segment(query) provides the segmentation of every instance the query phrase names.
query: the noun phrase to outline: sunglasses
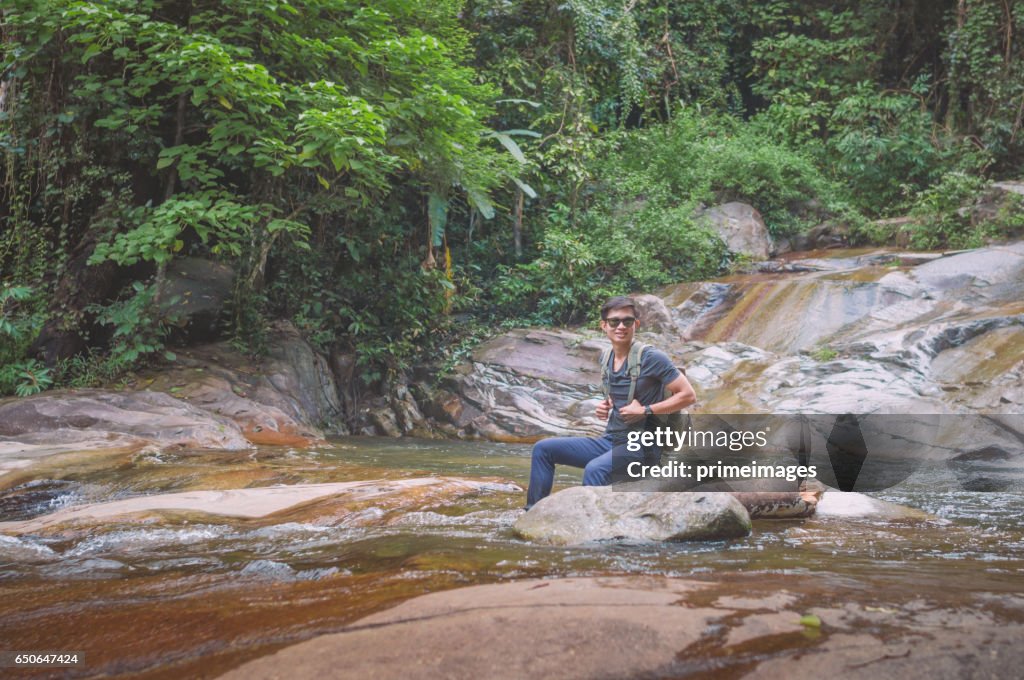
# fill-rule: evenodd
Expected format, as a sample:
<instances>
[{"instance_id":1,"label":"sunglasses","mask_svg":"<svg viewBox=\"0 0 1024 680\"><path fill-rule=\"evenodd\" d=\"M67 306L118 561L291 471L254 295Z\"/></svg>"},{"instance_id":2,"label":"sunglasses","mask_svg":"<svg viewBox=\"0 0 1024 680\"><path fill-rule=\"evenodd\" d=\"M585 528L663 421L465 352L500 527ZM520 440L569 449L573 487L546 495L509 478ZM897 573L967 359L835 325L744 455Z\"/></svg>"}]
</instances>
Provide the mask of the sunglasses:
<instances>
[{"instance_id":1,"label":"sunglasses","mask_svg":"<svg viewBox=\"0 0 1024 680\"><path fill-rule=\"evenodd\" d=\"M616 317L609 317L604 320L611 328L617 328L621 324L627 328L631 328L636 320L634 317L624 317L620 318Z\"/></svg>"}]
</instances>

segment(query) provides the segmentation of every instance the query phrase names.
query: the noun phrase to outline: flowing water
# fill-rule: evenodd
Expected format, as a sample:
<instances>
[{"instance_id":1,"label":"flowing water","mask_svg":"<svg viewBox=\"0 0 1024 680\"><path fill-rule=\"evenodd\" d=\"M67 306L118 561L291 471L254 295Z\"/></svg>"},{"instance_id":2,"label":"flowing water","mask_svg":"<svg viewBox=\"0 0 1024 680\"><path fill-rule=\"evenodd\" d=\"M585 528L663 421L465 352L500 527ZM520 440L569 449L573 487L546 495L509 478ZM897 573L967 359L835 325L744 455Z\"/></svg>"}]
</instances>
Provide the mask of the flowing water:
<instances>
[{"instance_id":1,"label":"flowing water","mask_svg":"<svg viewBox=\"0 0 1024 680\"><path fill-rule=\"evenodd\" d=\"M799 577L823 597L842 585L845 596L879 604L904 596L942 602L945 607L983 607L1024 590L1024 495L937 490L935 480L913 478L881 497L932 512L934 519L923 521L837 518L755 523L754 533L745 539L707 543L642 545L608 544L574 549L540 546L516 538L511 529L524 497L511 483L525 484L529 469L529 446L494 443L350 438L312 449L267 448L241 453L84 454L46 459L0 492L0 520L24 520L69 507L157 493L378 479L398 480L442 475L487 482L470 491L405 494L338 507L313 502L256 521L191 512L148 515L141 521L106 521L17 536L0 534L0 647L7 650L74 650L86 654L83 668L58 672L68 676L209 677L291 643L336 630L355 619L418 595L461 586L525 578L642 573L714 579L753 575L767 583L782 575ZM579 484L579 473L560 467L559 486Z\"/></svg>"}]
</instances>

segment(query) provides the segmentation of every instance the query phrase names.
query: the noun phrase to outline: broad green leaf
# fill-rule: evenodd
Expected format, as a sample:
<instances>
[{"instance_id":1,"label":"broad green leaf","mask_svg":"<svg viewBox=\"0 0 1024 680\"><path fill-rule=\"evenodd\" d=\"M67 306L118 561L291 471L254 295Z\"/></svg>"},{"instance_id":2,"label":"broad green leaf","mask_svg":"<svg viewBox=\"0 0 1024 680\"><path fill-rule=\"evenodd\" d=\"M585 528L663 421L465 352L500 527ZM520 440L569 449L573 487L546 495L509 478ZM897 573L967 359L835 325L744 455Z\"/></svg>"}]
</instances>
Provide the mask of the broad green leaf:
<instances>
[{"instance_id":1,"label":"broad green leaf","mask_svg":"<svg viewBox=\"0 0 1024 680\"><path fill-rule=\"evenodd\" d=\"M440 247L443 242L447 218L448 204L447 200L437 193L431 192L428 196L428 217L431 228L431 238L433 247Z\"/></svg>"},{"instance_id":2,"label":"broad green leaf","mask_svg":"<svg viewBox=\"0 0 1024 680\"><path fill-rule=\"evenodd\" d=\"M489 199L486 194L474 188L469 188L467 191L467 196L472 206L476 208L485 219L492 219L495 214L495 208Z\"/></svg>"},{"instance_id":3,"label":"broad green leaf","mask_svg":"<svg viewBox=\"0 0 1024 680\"><path fill-rule=\"evenodd\" d=\"M531 130L517 129L511 129L509 130L503 130L501 134L512 135L527 136L535 138L540 138L543 136L539 133Z\"/></svg>"},{"instance_id":4,"label":"broad green leaf","mask_svg":"<svg viewBox=\"0 0 1024 680\"><path fill-rule=\"evenodd\" d=\"M93 43L88 46L84 52L81 58L81 63L85 63L95 56L102 52L102 48L98 43Z\"/></svg>"},{"instance_id":5,"label":"broad green leaf","mask_svg":"<svg viewBox=\"0 0 1024 680\"><path fill-rule=\"evenodd\" d=\"M493 135L511 154L518 162L525 164L527 161L525 156L516 142L509 136L503 133L494 133Z\"/></svg>"},{"instance_id":6,"label":"broad green leaf","mask_svg":"<svg viewBox=\"0 0 1024 680\"><path fill-rule=\"evenodd\" d=\"M537 194L534 189L527 184L516 177L513 176L511 179L523 192L527 196L532 199L537 199Z\"/></svg>"}]
</instances>

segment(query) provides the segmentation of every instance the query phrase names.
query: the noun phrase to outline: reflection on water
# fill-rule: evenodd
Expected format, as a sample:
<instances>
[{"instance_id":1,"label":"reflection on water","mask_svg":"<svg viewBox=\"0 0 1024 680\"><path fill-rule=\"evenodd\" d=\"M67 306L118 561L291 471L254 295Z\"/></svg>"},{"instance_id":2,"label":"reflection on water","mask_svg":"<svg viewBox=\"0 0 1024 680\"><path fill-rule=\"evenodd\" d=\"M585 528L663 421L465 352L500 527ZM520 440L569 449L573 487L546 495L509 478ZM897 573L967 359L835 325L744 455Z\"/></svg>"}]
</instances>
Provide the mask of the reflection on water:
<instances>
[{"instance_id":1,"label":"reflection on water","mask_svg":"<svg viewBox=\"0 0 1024 680\"><path fill-rule=\"evenodd\" d=\"M1009 493L935 492L928 478L915 477L879 497L923 509L936 517L926 522L838 519L756 523L752 537L712 543L641 545L613 544L570 549L541 546L518 540L510 530L524 498L499 483L460 495L412 494L399 501L368 500L325 522L325 506L313 504L258 521L182 513L135 522L112 522L20 537L0 535L0 578L7 594L0 602L0 634L6 649L72 649L86 652L90 667L80 673L166 677L214 674L292 642L337 629L356 618L423 593L465 585L523 578L639 573L722 578L734 574L788 574L829 583L846 582L868 591L904 589L954 605L1001 593L1020 592L1024 570L1024 496ZM167 492L442 475L524 483L529 471L529 447L519 445L350 438L314 449L265 448L246 453L185 452L108 457L98 454L53 458L7 484L0 494L0 520L15 520L46 514L65 506ZM578 484L579 472L560 468L559 485Z\"/></svg>"}]
</instances>

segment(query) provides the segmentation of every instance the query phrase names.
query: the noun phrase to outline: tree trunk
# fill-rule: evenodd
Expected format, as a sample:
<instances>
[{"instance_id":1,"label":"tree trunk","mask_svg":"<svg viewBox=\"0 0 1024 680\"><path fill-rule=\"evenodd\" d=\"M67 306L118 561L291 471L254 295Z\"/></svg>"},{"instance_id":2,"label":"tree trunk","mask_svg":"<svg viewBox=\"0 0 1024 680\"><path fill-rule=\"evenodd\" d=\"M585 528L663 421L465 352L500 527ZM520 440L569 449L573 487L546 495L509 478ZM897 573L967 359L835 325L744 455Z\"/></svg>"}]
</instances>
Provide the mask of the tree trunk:
<instances>
[{"instance_id":1,"label":"tree trunk","mask_svg":"<svg viewBox=\"0 0 1024 680\"><path fill-rule=\"evenodd\" d=\"M181 92L178 97L176 112L176 125L174 141L174 146L180 146L184 140L184 130L187 98L186 100L186 92ZM158 264L154 285L155 289L152 303L154 308L158 308L162 300L164 284L166 279L167 262L166 259ZM165 186L164 197L165 202L173 198L177 182L177 162L170 167Z\"/></svg>"},{"instance_id":2,"label":"tree trunk","mask_svg":"<svg viewBox=\"0 0 1024 680\"><path fill-rule=\"evenodd\" d=\"M513 226L514 248L515 257L518 259L522 256L522 224L524 205L524 193L518 186L515 193L515 210Z\"/></svg>"}]
</instances>

